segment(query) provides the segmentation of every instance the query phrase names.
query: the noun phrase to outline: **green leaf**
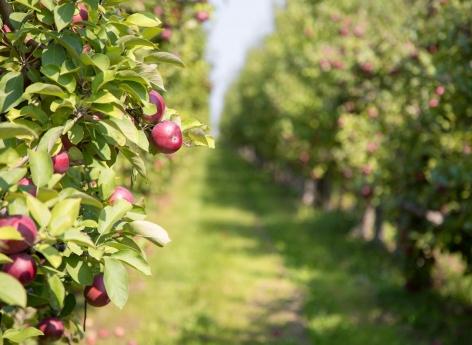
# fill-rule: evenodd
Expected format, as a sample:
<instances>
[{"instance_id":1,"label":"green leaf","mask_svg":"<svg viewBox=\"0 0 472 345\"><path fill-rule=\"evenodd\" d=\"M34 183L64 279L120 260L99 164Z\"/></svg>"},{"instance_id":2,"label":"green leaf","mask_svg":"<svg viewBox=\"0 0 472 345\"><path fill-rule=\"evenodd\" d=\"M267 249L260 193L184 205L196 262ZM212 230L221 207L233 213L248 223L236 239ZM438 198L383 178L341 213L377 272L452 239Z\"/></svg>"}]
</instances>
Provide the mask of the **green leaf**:
<instances>
[{"instance_id":1,"label":"green leaf","mask_svg":"<svg viewBox=\"0 0 472 345\"><path fill-rule=\"evenodd\" d=\"M26 292L22 284L16 279L6 273L0 272L0 299L6 303L12 305L17 305L22 307L26 307Z\"/></svg>"},{"instance_id":2,"label":"green leaf","mask_svg":"<svg viewBox=\"0 0 472 345\"><path fill-rule=\"evenodd\" d=\"M45 186L49 181L53 174L53 167L52 160L48 152L45 150L31 151L31 150L27 153L29 154L30 168L32 178L35 185L39 188Z\"/></svg>"},{"instance_id":3,"label":"green leaf","mask_svg":"<svg viewBox=\"0 0 472 345\"><path fill-rule=\"evenodd\" d=\"M62 261L62 256L60 252L54 247L51 245L45 243L41 243L37 245L36 244L35 248L37 251L44 255L44 256L50 263L53 267L57 269L61 265Z\"/></svg>"},{"instance_id":4,"label":"green leaf","mask_svg":"<svg viewBox=\"0 0 472 345\"><path fill-rule=\"evenodd\" d=\"M72 199L66 199L56 204L52 210L51 215L51 220L49 224L49 230L52 235L57 236L62 235L65 231L69 229L73 226L79 215L81 199L76 198Z\"/></svg>"},{"instance_id":5,"label":"green leaf","mask_svg":"<svg viewBox=\"0 0 472 345\"><path fill-rule=\"evenodd\" d=\"M148 239L159 246L163 247L164 246L171 242L167 232L160 226L154 223L148 221L142 220L137 220L128 224L129 229L135 233L144 237Z\"/></svg>"},{"instance_id":6,"label":"green leaf","mask_svg":"<svg viewBox=\"0 0 472 345\"><path fill-rule=\"evenodd\" d=\"M67 94L58 86L51 84L50 84L38 82L27 87L24 93L25 96L29 96L32 94L39 94L43 95L56 96L62 98L66 98Z\"/></svg>"},{"instance_id":7,"label":"green leaf","mask_svg":"<svg viewBox=\"0 0 472 345\"><path fill-rule=\"evenodd\" d=\"M8 72L1 77L0 82L0 113L4 113L21 102L23 93L24 84L23 75L19 72Z\"/></svg>"},{"instance_id":8,"label":"green leaf","mask_svg":"<svg viewBox=\"0 0 472 345\"><path fill-rule=\"evenodd\" d=\"M148 151L149 147L149 143L146 139L146 143L144 143L140 140L139 131L129 117L125 117L121 119L115 118L110 118L110 121L114 123L120 130L127 139L129 141L146 151Z\"/></svg>"},{"instance_id":9,"label":"green leaf","mask_svg":"<svg viewBox=\"0 0 472 345\"><path fill-rule=\"evenodd\" d=\"M122 309L126 303L128 298L128 274L126 269L122 263L118 260L111 258L104 258L105 267L104 272L104 281L106 290L108 295L110 299L118 308Z\"/></svg>"},{"instance_id":10,"label":"green leaf","mask_svg":"<svg viewBox=\"0 0 472 345\"><path fill-rule=\"evenodd\" d=\"M149 63L167 63L176 65L181 67L185 67L185 65L183 61L177 56L171 53L167 52L154 52L144 57L144 62Z\"/></svg>"},{"instance_id":11,"label":"green leaf","mask_svg":"<svg viewBox=\"0 0 472 345\"><path fill-rule=\"evenodd\" d=\"M133 267L147 276L151 276L151 270L146 260L138 253L134 251L130 250L121 250L111 255L112 258L119 260Z\"/></svg>"},{"instance_id":12,"label":"green leaf","mask_svg":"<svg viewBox=\"0 0 472 345\"><path fill-rule=\"evenodd\" d=\"M98 180L98 184L100 188L103 200L109 197L112 193L115 187L115 173L113 169L107 168L102 170L101 169L100 174Z\"/></svg>"},{"instance_id":13,"label":"green leaf","mask_svg":"<svg viewBox=\"0 0 472 345\"><path fill-rule=\"evenodd\" d=\"M95 247L95 245L91 239L87 234L82 232L78 230L71 230L64 233L63 240L66 242L74 242L80 245L83 245L89 247Z\"/></svg>"},{"instance_id":14,"label":"green leaf","mask_svg":"<svg viewBox=\"0 0 472 345\"><path fill-rule=\"evenodd\" d=\"M62 198L77 198L81 199L81 204L92 206L98 208L102 208L103 204L97 199L90 195L83 192L70 187L63 189L60 194Z\"/></svg>"},{"instance_id":15,"label":"green leaf","mask_svg":"<svg viewBox=\"0 0 472 345\"><path fill-rule=\"evenodd\" d=\"M123 148L120 150L123 155L132 165L134 169L136 169L141 176L146 177L146 165L142 157L138 154L132 151L127 148Z\"/></svg>"},{"instance_id":16,"label":"green leaf","mask_svg":"<svg viewBox=\"0 0 472 345\"><path fill-rule=\"evenodd\" d=\"M4 139L22 137L27 137L36 138L37 134L32 130L28 127L20 124L9 122L4 122L0 123L0 139Z\"/></svg>"},{"instance_id":17,"label":"green leaf","mask_svg":"<svg viewBox=\"0 0 472 345\"><path fill-rule=\"evenodd\" d=\"M76 255L72 255L67 259L66 268L67 271L74 281L84 286L91 285L93 281L93 273L92 269L88 266L86 262Z\"/></svg>"},{"instance_id":18,"label":"green leaf","mask_svg":"<svg viewBox=\"0 0 472 345\"><path fill-rule=\"evenodd\" d=\"M2 253L0 253L0 264L9 263L13 262L12 261L12 259L6 255ZM1 229L0 231L1 233Z\"/></svg>"},{"instance_id":19,"label":"green leaf","mask_svg":"<svg viewBox=\"0 0 472 345\"><path fill-rule=\"evenodd\" d=\"M48 224L51 218L51 214L47 206L37 199L31 195L30 194L26 194L26 202L30 213L40 226L44 227Z\"/></svg>"},{"instance_id":20,"label":"green leaf","mask_svg":"<svg viewBox=\"0 0 472 345\"><path fill-rule=\"evenodd\" d=\"M48 45L48 46L43 52L41 58L41 65L43 66L52 65L57 66L59 67L66 59L66 54L65 49L61 46L55 43L52 43Z\"/></svg>"},{"instance_id":21,"label":"green leaf","mask_svg":"<svg viewBox=\"0 0 472 345\"><path fill-rule=\"evenodd\" d=\"M134 13L126 18L125 22L132 24L142 27L155 27L160 25L161 21L151 14L147 13Z\"/></svg>"},{"instance_id":22,"label":"green leaf","mask_svg":"<svg viewBox=\"0 0 472 345\"><path fill-rule=\"evenodd\" d=\"M64 126L60 126L49 129L44 135L43 135L38 145L38 150L44 150L50 153L52 149L62 134L62 132L64 128Z\"/></svg>"},{"instance_id":23,"label":"green leaf","mask_svg":"<svg viewBox=\"0 0 472 345\"><path fill-rule=\"evenodd\" d=\"M71 23L75 8L73 3L69 2L67 2L54 8L54 19L57 29L59 32L66 27Z\"/></svg>"},{"instance_id":24,"label":"green leaf","mask_svg":"<svg viewBox=\"0 0 472 345\"><path fill-rule=\"evenodd\" d=\"M65 289L63 284L60 278L56 275L50 275L47 279L48 284L49 288L49 300L52 307L56 310L61 310L64 304L65 294Z\"/></svg>"},{"instance_id":25,"label":"green leaf","mask_svg":"<svg viewBox=\"0 0 472 345\"><path fill-rule=\"evenodd\" d=\"M23 238L21 234L15 227L11 226L1 226L0 229L0 240L22 240Z\"/></svg>"},{"instance_id":26,"label":"green leaf","mask_svg":"<svg viewBox=\"0 0 472 345\"><path fill-rule=\"evenodd\" d=\"M112 229L113 225L122 219L126 214L126 213L132 209L132 205L128 202L120 198L114 205L106 206L101 212L99 216L98 228L97 229L100 234L105 234L109 233Z\"/></svg>"},{"instance_id":27,"label":"green leaf","mask_svg":"<svg viewBox=\"0 0 472 345\"><path fill-rule=\"evenodd\" d=\"M11 185L17 184L26 174L27 173L27 169L23 168L12 168L14 169L2 170L0 172L0 191L3 192L7 191Z\"/></svg>"},{"instance_id":28,"label":"green leaf","mask_svg":"<svg viewBox=\"0 0 472 345\"><path fill-rule=\"evenodd\" d=\"M103 54L98 53L91 56L87 54L81 54L81 60L85 65L89 65L97 67L98 69L102 71L106 71L109 69L110 65L110 60L108 56Z\"/></svg>"},{"instance_id":29,"label":"green leaf","mask_svg":"<svg viewBox=\"0 0 472 345\"><path fill-rule=\"evenodd\" d=\"M10 329L6 330L3 335L3 338L17 344L22 343L26 340L30 338L36 337L44 335L39 329L32 327L24 327L26 328L22 328Z\"/></svg>"}]
</instances>

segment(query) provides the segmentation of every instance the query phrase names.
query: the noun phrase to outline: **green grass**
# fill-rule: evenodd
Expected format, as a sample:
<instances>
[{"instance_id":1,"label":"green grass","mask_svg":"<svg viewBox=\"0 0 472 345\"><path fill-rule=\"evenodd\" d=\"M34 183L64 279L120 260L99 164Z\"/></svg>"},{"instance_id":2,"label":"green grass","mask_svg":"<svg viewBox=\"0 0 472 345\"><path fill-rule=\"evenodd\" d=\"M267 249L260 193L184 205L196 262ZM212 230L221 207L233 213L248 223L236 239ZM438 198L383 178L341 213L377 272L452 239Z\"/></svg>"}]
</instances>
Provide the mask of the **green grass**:
<instances>
[{"instance_id":1,"label":"green grass","mask_svg":"<svg viewBox=\"0 0 472 345\"><path fill-rule=\"evenodd\" d=\"M126 344L129 339L135 339L140 344L153 345L272 344L277 345L304 344L329 345L419 345L432 343L457 345L472 343L472 321L466 317L461 303L432 292L411 296L403 291L400 270L392 257L378 248L352 238L348 233L354 224L353 216L341 212L323 213L299 206L295 195L285 189L274 185L268 177L242 161L231 151L220 149L212 152L201 151L182 167L174 180L168 197L148 200L148 210L154 210L152 218L168 229L174 242L167 248L153 250L150 254L154 277L144 278L133 273L130 300L122 312L111 306L91 313L91 332L104 328L112 330L116 325L126 328L126 338L118 339L112 336L97 344Z\"/></svg>"}]
</instances>

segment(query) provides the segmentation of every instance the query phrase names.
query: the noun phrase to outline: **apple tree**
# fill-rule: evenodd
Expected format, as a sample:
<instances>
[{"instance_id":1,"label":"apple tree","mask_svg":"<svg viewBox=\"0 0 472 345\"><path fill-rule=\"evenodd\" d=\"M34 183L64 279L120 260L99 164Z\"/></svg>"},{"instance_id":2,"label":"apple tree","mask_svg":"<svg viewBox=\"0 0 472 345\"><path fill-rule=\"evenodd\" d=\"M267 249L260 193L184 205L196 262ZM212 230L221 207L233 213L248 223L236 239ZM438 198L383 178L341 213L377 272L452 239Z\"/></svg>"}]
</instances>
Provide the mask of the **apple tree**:
<instances>
[{"instance_id":1,"label":"apple tree","mask_svg":"<svg viewBox=\"0 0 472 345\"><path fill-rule=\"evenodd\" d=\"M169 64L184 64L175 55L162 51L153 39L162 32L161 21L152 13L127 13L117 0L56 1L52 0L0 0L0 8L2 23L0 61L0 194L1 198L0 241L0 343L11 344L36 341L66 343L80 340L83 330L77 309L81 304L99 307L112 303L121 308L125 305L128 295L127 267L131 267L147 275L151 274L142 246L145 240L164 247L170 240L167 232L158 225L146 219L143 203L126 188L116 185L117 178L116 161L127 160L137 174L146 175L146 154L174 153L184 146L192 146L195 138L189 135L191 119L180 117L176 111L165 111L162 94L165 89L161 72ZM199 138L210 139L205 133L200 132Z\"/></svg>"}]
</instances>

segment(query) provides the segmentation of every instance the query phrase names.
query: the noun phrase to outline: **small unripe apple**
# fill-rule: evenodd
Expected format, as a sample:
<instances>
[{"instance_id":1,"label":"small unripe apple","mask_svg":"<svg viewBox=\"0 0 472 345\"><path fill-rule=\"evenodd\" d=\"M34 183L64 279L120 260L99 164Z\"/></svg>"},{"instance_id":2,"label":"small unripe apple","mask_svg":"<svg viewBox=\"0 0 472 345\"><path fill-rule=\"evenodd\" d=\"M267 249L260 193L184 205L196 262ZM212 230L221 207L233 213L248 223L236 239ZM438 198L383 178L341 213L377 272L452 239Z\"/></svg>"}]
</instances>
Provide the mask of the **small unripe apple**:
<instances>
[{"instance_id":1,"label":"small unripe apple","mask_svg":"<svg viewBox=\"0 0 472 345\"><path fill-rule=\"evenodd\" d=\"M0 227L4 227L9 226L14 227L20 233L24 240L0 240L0 252L7 254L15 254L23 251L33 246L36 240L38 231L36 226L34 222L30 217L22 215L16 215L0 219Z\"/></svg>"},{"instance_id":2,"label":"small unripe apple","mask_svg":"<svg viewBox=\"0 0 472 345\"><path fill-rule=\"evenodd\" d=\"M86 287L84 291L84 295L87 302L91 305L97 307L102 307L107 305L110 301L109 297L106 291L105 287L103 274L95 275L92 285Z\"/></svg>"},{"instance_id":3,"label":"small unripe apple","mask_svg":"<svg viewBox=\"0 0 472 345\"><path fill-rule=\"evenodd\" d=\"M170 41L171 38L173 33L171 28L167 27L166 29L165 27L161 33L161 39L165 41Z\"/></svg>"},{"instance_id":4,"label":"small unripe apple","mask_svg":"<svg viewBox=\"0 0 472 345\"><path fill-rule=\"evenodd\" d=\"M64 151L53 157L53 164L54 172L57 173L63 174L63 173L67 172L70 166L70 162L68 152Z\"/></svg>"},{"instance_id":5,"label":"small unripe apple","mask_svg":"<svg viewBox=\"0 0 472 345\"><path fill-rule=\"evenodd\" d=\"M28 285L35 279L37 270L36 264L34 260L30 255L23 253L19 254L15 254L10 256L13 262L5 264L4 265L2 270L6 273L14 277L18 280L24 285Z\"/></svg>"},{"instance_id":6,"label":"small unripe apple","mask_svg":"<svg viewBox=\"0 0 472 345\"><path fill-rule=\"evenodd\" d=\"M174 122L168 120L158 123L152 130L151 134L154 142L157 148L160 152L169 154L173 153L177 151L182 147L183 141L182 132L179 126Z\"/></svg>"},{"instance_id":7,"label":"small unripe apple","mask_svg":"<svg viewBox=\"0 0 472 345\"><path fill-rule=\"evenodd\" d=\"M134 197L132 193L126 188L121 186L117 186L119 187L116 187L109 199L109 202L112 206L117 200L121 199L125 200L132 204L134 203Z\"/></svg>"},{"instance_id":8,"label":"small unripe apple","mask_svg":"<svg viewBox=\"0 0 472 345\"><path fill-rule=\"evenodd\" d=\"M23 187L22 189L27 192L33 196L36 196L36 187L31 179L29 178L23 177L18 183L19 186Z\"/></svg>"},{"instance_id":9,"label":"small unripe apple","mask_svg":"<svg viewBox=\"0 0 472 345\"><path fill-rule=\"evenodd\" d=\"M201 23L206 22L209 18L209 13L206 11L199 11L195 14L195 18Z\"/></svg>"},{"instance_id":10,"label":"small unripe apple","mask_svg":"<svg viewBox=\"0 0 472 345\"><path fill-rule=\"evenodd\" d=\"M72 23L77 24L82 23L80 22L87 21L88 19L88 11L85 5L81 3L80 2L77 6L78 10L79 10L77 14L73 15L72 19Z\"/></svg>"},{"instance_id":11,"label":"small unripe apple","mask_svg":"<svg viewBox=\"0 0 472 345\"><path fill-rule=\"evenodd\" d=\"M39 323L37 328L45 334L40 338L46 339L49 341L56 341L63 337L64 331L64 325L63 321L55 317L50 317L44 319Z\"/></svg>"},{"instance_id":12,"label":"small unripe apple","mask_svg":"<svg viewBox=\"0 0 472 345\"><path fill-rule=\"evenodd\" d=\"M165 112L166 108L166 104L164 99L157 91L153 90L149 93L149 98L151 103L155 105L156 105L157 109L156 113L154 115L144 116L144 119L148 122L155 124L159 122L162 118Z\"/></svg>"}]
</instances>

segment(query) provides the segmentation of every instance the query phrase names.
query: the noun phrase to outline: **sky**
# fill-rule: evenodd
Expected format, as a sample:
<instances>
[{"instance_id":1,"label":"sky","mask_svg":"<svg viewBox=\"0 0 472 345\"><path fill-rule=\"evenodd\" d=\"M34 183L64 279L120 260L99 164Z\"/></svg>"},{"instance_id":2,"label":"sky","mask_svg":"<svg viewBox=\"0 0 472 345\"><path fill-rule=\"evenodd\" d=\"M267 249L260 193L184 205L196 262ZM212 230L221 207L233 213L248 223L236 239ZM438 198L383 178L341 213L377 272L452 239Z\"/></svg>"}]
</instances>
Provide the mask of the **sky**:
<instances>
[{"instance_id":1,"label":"sky","mask_svg":"<svg viewBox=\"0 0 472 345\"><path fill-rule=\"evenodd\" d=\"M208 26L209 36L207 55L208 60L212 66L210 77L213 87L210 99L211 125L215 134L217 134L219 118L224 105L224 95L244 64L246 55L250 49L260 43L264 37L273 31L275 4L282 2L278 0L209 0L214 6L215 10L212 20Z\"/></svg>"}]
</instances>

